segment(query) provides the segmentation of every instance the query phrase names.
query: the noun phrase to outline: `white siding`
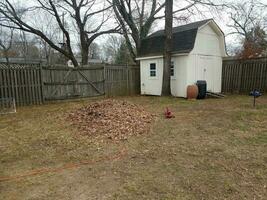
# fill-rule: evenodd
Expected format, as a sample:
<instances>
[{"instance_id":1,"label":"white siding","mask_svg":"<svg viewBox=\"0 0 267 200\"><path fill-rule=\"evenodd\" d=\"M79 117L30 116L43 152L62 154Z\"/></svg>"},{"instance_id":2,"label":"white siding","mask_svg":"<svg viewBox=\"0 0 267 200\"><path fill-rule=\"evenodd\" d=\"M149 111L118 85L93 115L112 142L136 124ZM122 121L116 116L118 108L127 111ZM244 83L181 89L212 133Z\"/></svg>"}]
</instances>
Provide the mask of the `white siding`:
<instances>
[{"instance_id":1,"label":"white siding","mask_svg":"<svg viewBox=\"0 0 267 200\"><path fill-rule=\"evenodd\" d=\"M199 80L207 80L207 90L218 93L221 92L222 59L225 54L224 39L222 35L220 36L218 34L218 30L213 29L215 23L209 23L209 24L199 29L197 34L194 48L189 55L179 55L173 56L172 60L174 63L174 75L171 79L171 92L173 96L180 97L186 97L187 86L194 84ZM163 74L163 58L140 58L141 70L141 94L150 95L161 95ZM150 77L150 63L156 63L157 71L157 77Z\"/></svg>"},{"instance_id":2,"label":"white siding","mask_svg":"<svg viewBox=\"0 0 267 200\"><path fill-rule=\"evenodd\" d=\"M217 56L221 57L222 55L220 42L220 38L213 30L209 25L207 25L198 31L195 43L195 46L191 54L199 54L213 56Z\"/></svg>"},{"instance_id":3,"label":"white siding","mask_svg":"<svg viewBox=\"0 0 267 200\"><path fill-rule=\"evenodd\" d=\"M188 60L188 56L175 56L171 59L174 63L174 75L171 79L171 92L173 96L182 97L186 97L187 76Z\"/></svg>"},{"instance_id":4,"label":"white siding","mask_svg":"<svg viewBox=\"0 0 267 200\"><path fill-rule=\"evenodd\" d=\"M222 60L220 57L210 56L198 56L197 59L197 63L196 72L198 76L197 78L201 80L206 80L207 82L207 89L208 91L217 92L221 92L221 82L222 64Z\"/></svg>"},{"instance_id":5,"label":"white siding","mask_svg":"<svg viewBox=\"0 0 267 200\"><path fill-rule=\"evenodd\" d=\"M216 32L208 25L199 30L195 42L195 46L193 50L188 57L189 66L187 70L187 85L194 84L198 80L207 80L207 90L213 92L217 93L221 92L221 86L222 64L222 56L224 56L224 41L222 37L218 36Z\"/></svg>"},{"instance_id":6,"label":"white siding","mask_svg":"<svg viewBox=\"0 0 267 200\"><path fill-rule=\"evenodd\" d=\"M161 58L158 58L154 59L150 59L142 60L140 61L141 85L141 94L144 95L161 95L162 87L163 69L163 59ZM156 63L156 77L150 77L150 64L152 63Z\"/></svg>"}]
</instances>

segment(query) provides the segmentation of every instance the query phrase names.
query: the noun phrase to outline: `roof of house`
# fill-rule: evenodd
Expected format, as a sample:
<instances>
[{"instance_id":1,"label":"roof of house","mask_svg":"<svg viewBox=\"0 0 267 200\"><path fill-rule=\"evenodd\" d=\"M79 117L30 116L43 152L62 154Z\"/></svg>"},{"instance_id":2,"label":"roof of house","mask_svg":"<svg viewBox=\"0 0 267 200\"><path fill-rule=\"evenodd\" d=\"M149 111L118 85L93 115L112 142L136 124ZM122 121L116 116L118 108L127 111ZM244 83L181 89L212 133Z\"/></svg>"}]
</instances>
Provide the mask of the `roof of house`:
<instances>
[{"instance_id":1,"label":"roof of house","mask_svg":"<svg viewBox=\"0 0 267 200\"><path fill-rule=\"evenodd\" d=\"M199 27L201 27L213 19L206 19L208 20L199 21L192 23L176 27L173 28L173 35L172 52L175 53L188 53L192 50L193 50L197 33ZM160 30L150 35L142 41L142 47L141 45L140 55L138 55L138 57L151 56L163 54L164 48L164 41L165 39L164 34L165 36L164 30Z\"/></svg>"},{"instance_id":2,"label":"roof of house","mask_svg":"<svg viewBox=\"0 0 267 200\"><path fill-rule=\"evenodd\" d=\"M32 59L27 58L27 59L20 57L10 57L9 60L10 63L15 64L36 64L45 63L46 61L46 59L38 58L30 58ZM1 57L0 58L0 63L5 63L7 62L6 59L7 58Z\"/></svg>"}]
</instances>

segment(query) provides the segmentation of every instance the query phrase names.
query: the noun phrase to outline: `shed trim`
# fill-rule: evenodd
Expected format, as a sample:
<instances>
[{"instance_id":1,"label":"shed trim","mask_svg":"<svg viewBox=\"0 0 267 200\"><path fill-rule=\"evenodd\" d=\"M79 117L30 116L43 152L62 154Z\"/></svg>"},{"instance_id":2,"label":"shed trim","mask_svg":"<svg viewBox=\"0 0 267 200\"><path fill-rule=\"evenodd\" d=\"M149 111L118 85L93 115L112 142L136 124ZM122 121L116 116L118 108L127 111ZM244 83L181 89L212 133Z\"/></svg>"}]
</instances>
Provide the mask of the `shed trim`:
<instances>
[{"instance_id":1,"label":"shed trim","mask_svg":"<svg viewBox=\"0 0 267 200\"><path fill-rule=\"evenodd\" d=\"M161 55L157 55L159 56L151 56L137 57L136 60L144 60L153 59L162 58L165 56ZM175 53L171 55L173 56L187 56L190 54L188 53L177 53L175 54Z\"/></svg>"}]
</instances>

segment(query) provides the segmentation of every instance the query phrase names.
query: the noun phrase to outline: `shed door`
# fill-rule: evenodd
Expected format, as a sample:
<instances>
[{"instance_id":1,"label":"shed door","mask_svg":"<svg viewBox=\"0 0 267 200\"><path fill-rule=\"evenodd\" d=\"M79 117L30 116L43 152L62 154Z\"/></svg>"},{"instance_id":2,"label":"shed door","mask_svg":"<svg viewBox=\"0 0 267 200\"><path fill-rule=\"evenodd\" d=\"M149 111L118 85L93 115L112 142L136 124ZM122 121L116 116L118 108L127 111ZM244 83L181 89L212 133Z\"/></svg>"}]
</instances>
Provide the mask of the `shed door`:
<instances>
[{"instance_id":1,"label":"shed door","mask_svg":"<svg viewBox=\"0 0 267 200\"><path fill-rule=\"evenodd\" d=\"M213 91L213 84L214 86L213 80L214 76L213 78L214 72L213 74L214 66L214 58L211 56L198 56L197 67L197 80L205 80L207 83L207 90L209 91Z\"/></svg>"}]
</instances>

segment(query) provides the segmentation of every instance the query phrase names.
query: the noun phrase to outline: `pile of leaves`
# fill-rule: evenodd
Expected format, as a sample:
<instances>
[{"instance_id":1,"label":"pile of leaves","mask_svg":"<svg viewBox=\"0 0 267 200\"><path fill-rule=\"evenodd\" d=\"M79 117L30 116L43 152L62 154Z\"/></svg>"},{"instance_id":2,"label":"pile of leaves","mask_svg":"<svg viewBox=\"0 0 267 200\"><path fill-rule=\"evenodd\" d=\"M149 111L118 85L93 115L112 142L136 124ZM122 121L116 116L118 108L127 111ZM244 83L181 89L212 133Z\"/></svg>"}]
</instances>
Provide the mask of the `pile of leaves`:
<instances>
[{"instance_id":1,"label":"pile of leaves","mask_svg":"<svg viewBox=\"0 0 267 200\"><path fill-rule=\"evenodd\" d=\"M75 127L83 134L95 137L112 139L113 140L126 140L129 136L142 134L148 132L151 123L153 119L153 115L146 111L141 107L126 101L107 99L109 100L103 100L96 102L72 112L69 114L68 118Z\"/></svg>"}]
</instances>

